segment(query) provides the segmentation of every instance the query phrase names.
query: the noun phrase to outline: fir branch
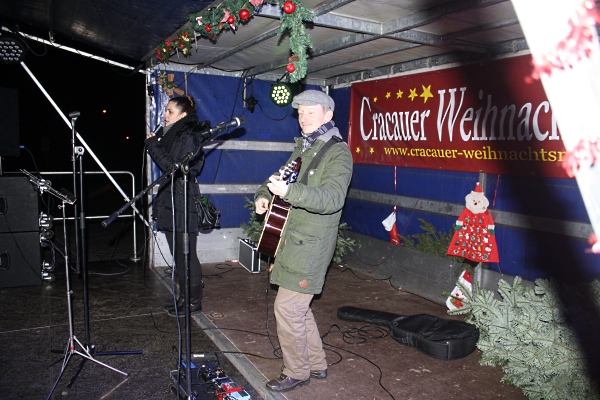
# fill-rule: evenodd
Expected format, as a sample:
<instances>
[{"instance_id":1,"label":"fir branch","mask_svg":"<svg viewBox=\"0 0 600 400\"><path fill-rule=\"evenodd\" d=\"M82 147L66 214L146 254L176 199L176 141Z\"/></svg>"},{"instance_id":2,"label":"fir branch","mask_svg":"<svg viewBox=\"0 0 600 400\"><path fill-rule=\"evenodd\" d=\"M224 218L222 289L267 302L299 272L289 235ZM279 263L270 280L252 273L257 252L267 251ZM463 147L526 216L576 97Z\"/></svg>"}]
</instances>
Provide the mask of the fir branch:
<instances>
[{"instance_id":1,"label":"fir branch","mask_svg":"<svg viewBox=\"0 0 600 400\"><path fill-rule=\"evenodd\" d=\"M571 310L562 310L556 284L542 279L537 280L535 287L524 287L520 276L515 278L512 286L501 279L498 285L498 291L503 301L495 299L492 291L479 290L476 284L474 294L464 291L463 307L448 313L453 314L470 313L465 320L476 325L480 331L480 338L477 346L483 353L480 361L481 365L501 366L505 374L502 381L521 388L529 398L547 400L573 398L599 399L590 380L586 375L586 360L582 353L577 339L567 323L566 313L569 313L569 324L598 323L593 317L593 312L579 308ZM600 304L600 283L594 280L588 293L594 293L594 302ZM569 293L578 294L577 289L569 289Z\"/></svg>"},{"instance_id":2,"label":"fir branch","mask_svg":"<svg viewBox=\"0 0 600 400\"><path fill-rule=\"evenodd\" d=\"M216 42L220 34L227 30L235 31L239 25L248 23L263 4L262 0L226 0L215 7L211 7L201 12L189 14L188 19L191 23L192 27L199 35L208 37L211 41ZM308 49L313 47L313 39L307 32L303 21L313 21L315 15L298 0L287 0L295 4L295 10L289 14L282 11L280 22L279 35L289 31L289 38L291 55L290 62L293 66L293 71L288 70L289 79L292 84L306 77L307 67ZM157 58L162 62L167 62L172 48L162 45L157 48ZM280 9L284 7L285 1L280 1ZM244 12L246 19L242 19L242 11Z\"/></svg>"}]
</instances>

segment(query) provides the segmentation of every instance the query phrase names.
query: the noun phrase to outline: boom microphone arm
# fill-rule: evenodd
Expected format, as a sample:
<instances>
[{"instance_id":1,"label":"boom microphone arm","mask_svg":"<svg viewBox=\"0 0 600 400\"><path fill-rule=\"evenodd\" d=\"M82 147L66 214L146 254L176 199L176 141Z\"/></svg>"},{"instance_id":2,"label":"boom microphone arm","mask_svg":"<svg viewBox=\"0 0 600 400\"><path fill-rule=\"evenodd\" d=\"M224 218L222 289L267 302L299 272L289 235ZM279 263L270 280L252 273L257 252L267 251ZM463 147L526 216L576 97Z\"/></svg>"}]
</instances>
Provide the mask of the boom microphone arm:
<instances>
[{"instance_id":1,"label":"boom microphone arm","mask_svg":"<svg viewBox=\"0 0 600 400\"><path fill-rule=\"evenodd\" d=\"M244 117L238 116L227 122L222 122L211 128L199 134L200 144L201 147L207 142L225 130L231 128L240 126L246 122Z\"/></svg>"}]
</instances>

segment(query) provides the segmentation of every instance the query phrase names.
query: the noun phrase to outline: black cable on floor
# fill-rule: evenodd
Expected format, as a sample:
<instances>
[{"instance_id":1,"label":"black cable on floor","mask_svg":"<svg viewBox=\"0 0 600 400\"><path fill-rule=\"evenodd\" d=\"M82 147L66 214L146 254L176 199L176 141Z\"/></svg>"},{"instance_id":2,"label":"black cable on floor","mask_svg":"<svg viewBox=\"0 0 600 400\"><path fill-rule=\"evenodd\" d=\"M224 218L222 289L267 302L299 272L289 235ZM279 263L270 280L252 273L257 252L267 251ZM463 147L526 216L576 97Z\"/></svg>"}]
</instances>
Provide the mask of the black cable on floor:
<instances>
[{"instance_id":1,"label":"black cable on floor","mask_svg":"<svg viewBox=\"0 0 600 400\"><path fill-rule=\"evenodd\" d=\"M324 345L349 353L366 361L375 367L379 372L379 377L378 382L381 388L389 395L391 399L395 399L393 395L386 389L382 382L383 372L379 366L367 358L359 354L346 349L341 348L325 342L324 338L329 335L334 327L337 328L337 332L342 334L343 342L349 343L346 338L348 337L355 338L357 332L359 335L359 340L353 344L366 342L364 341L368 340L381 339L387 337L389 331L385 331L382 327L375 327L371 326L359 328L351 328L347 330L341 330L338 325L334 324L330 328L326 334L321 337ZM368 330L379 331L376 336L370 335L367 336L362 333Z\"/></svg>"}]
</instances>

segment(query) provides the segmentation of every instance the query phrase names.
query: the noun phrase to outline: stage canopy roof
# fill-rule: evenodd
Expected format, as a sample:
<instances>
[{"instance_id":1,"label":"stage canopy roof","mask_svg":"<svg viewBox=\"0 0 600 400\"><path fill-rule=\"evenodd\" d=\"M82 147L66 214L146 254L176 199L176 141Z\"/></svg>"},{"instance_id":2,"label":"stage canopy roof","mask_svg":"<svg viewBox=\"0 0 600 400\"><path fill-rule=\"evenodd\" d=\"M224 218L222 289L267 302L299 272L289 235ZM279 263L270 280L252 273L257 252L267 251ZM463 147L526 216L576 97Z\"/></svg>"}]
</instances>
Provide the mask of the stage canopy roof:
<instances>
[{"instance_id":1,"label":"stage canopy roof","mask_svg":"<svg viewBox=\"0 0 600 400\"><path fill-rule=\"evenodd\" d=\"M302 4L315 14L314 21L305 25L314 43L309 53L305 83L323 85L339 84L457 62L482 60L527 49L527 44L510 0L301 0ZM0 19L3 29L28 35L27 41L34 37L65 45L141 69L157 64L155 48L184 28L192 28L187 16L233 0L210 1L202 0L180 0L176 2L164 0L3 0L0 4ZM244 75L261 79L274 80L282 76L290 54L289 36L279 34L281 9L277 2L266 1L257 13L234 32L226 30L213 41L205 36L194 37L190 57L179 54L171 55L169 67Z\"/></svg>"}]
</instances>

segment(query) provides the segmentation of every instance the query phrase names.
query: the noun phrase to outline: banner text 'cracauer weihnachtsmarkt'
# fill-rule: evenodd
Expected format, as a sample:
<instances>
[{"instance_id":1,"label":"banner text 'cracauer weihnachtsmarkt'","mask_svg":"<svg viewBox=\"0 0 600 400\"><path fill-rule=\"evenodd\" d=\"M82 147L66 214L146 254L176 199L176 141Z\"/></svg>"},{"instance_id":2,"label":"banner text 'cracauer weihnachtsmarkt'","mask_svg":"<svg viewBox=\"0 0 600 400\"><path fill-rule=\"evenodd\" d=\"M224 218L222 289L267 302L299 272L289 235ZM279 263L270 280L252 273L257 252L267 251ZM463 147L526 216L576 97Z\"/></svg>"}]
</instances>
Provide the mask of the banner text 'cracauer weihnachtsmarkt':
<instances>
[{"instance_id":1,"label":"banner text 'cracauer weihnachtsmarkt'","mask_svg":"<svg viewBox=\"0 0 600 400\"><path fill-rule=\"evenodd\" d=\"M556 177L568 177L560 165L566 152L554 116L540 81L526 82L532 71L531 56L518 56L494 61L399 77L352 84L349 126L349 144L355 163L488 173ZM576 86L572 90L573 101L578 101Z\"/></svg>"}]
</instances>

